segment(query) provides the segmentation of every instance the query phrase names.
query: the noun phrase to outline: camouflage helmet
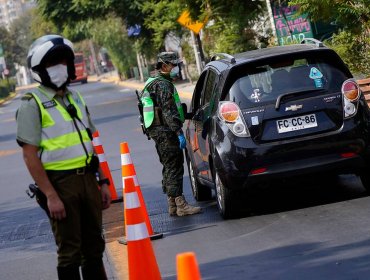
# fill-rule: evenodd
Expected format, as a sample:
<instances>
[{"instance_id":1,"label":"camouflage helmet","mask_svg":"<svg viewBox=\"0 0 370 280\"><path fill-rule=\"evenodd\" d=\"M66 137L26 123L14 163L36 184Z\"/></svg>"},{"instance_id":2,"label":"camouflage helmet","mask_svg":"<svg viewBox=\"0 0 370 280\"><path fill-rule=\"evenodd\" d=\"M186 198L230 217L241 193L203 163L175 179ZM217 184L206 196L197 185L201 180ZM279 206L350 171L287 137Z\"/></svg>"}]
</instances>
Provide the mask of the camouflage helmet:
<instances>
[{"instance_id":1,"label":"camouflage helmet","mask_svg":"<svg viewBox=\"0 0 370 280\"><path fill-rule=\"evenodd\" d=\"M157 58L157 62L161 62L166 64L170 63L174 65L178 65L179 62L180 64L177 53L173 52L162 52L158 54Z\"/></svg>"}]
</instances>

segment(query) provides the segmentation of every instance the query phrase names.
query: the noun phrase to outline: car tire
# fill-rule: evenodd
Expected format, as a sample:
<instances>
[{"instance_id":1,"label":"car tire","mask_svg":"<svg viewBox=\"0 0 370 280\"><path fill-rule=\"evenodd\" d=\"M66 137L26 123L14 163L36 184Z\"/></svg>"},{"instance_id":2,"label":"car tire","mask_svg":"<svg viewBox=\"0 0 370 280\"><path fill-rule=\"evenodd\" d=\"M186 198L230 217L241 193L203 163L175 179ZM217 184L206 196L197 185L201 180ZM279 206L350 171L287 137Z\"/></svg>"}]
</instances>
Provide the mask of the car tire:
<instances>
[{"instance_id":1,"label":"car tire","mask_svg":"<svg viewBox=\"0 0 370 280\"><path fill-rule=\"evenodd\" d=\"M365 173L361 173L359 177L360 177L362 183L364 188L365 188L367 192L370 192L370 174L363 172Z\"/></svg>"},{"instance_id":2,"label":"car tire","mask_svg":"<svg viewBox=\"0 0 370 280\"><path fill-rule=\"evenodd\" d=\"M217 172L215 170L215 180L216 198L217 204L220 214L224 219L228 219L233 218L237 215L238 211L239 200L238 196L229 189L225 187Z\"/></svg>"},{"instance_id":3,"label":"car tire","mask_svg":"<svg viewBox=\"0 0 370 280\"><path fill-rule=\"evenodd\" d=\"M186 160L187 158L187 163L191 186L193 197L198 201L212 200L212 190L206 186L205 186L199 182L195 175L194 169L191 160L190 160L187 155Z\"/></svg>"}]
</instances>

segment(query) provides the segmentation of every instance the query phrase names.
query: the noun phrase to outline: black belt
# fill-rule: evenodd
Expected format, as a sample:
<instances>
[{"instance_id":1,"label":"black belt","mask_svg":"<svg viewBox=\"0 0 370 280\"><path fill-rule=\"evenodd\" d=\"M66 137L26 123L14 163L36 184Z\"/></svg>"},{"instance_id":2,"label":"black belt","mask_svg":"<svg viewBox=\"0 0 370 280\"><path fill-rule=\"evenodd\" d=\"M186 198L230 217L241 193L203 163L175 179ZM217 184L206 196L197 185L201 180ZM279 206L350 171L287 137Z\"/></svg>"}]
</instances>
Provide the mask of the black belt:
<instances>
[{"instance_id":1,"label":"black belt","mask_svg":"<svg viewBox=\"0 0 370 280\"><path fill-rule=\"evenodd\" d=\"M84 175L87 173L91 173L93 172L91 168L89 167L83 167L74 169L66 170L46 170L46 173L49 175Z\"/></svg>"}]
</instances>

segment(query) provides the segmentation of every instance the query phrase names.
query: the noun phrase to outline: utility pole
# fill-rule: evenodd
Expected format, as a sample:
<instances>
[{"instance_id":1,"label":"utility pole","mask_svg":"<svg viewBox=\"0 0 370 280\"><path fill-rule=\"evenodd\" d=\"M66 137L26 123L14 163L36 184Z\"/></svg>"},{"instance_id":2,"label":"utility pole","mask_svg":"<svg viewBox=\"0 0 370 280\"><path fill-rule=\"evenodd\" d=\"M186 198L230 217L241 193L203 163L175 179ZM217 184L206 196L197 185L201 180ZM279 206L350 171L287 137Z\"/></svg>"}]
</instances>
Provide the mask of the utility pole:
<instances>
[{"instance_id":1,"label":"utility pole","mask_svg":"<svg viewBox=\"0 0 370 280\"><path fill-rule=\"evenodd\" d=\"M142 63L141 56L138 51L137 54L137 59L139 74L141 83L142 82L144 82L144 78L142 69L143 65Z\"/></svg>"},{"instance_id":2,"label":"utility pole","mask_svg":"<svg viewBox=\"0 0 370 280\"><path fill-rule=\"evenodd\" d=\"M266 4L267 8L270 21L273 34L273 35L275 39L275 43L278 42L278 39L275 25L273 13L272 14L271 2L270 0L266 0Z\"/></svg>"},{"instance_id":3,"label":"utility pole","mask_svg":"<svg viewBox=\"0 0 370 280\"><path fill-rule=\"evenodd\" d=\"M199 55L200 57L200 52L199 54L197 46L195 36L193 31L190 31L192 40L193 46L195 57L198 73L200 75L202 71L202 66L201 61Z\"/></svg>"}]
</instances>

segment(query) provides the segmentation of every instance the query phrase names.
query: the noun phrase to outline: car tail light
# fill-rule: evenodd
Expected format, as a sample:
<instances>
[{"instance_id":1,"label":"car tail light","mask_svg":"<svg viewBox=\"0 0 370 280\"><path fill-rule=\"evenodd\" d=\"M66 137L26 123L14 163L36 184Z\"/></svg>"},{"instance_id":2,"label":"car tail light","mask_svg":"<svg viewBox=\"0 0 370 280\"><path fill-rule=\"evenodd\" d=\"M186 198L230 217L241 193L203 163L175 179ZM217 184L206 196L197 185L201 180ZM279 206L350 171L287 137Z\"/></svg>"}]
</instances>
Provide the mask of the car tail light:
<instances>
[{"instance_id":1,"label":"car tail light","mask_svg":"<svg viewBox=\"0 0 370 280\"><path fill-rule=\"evenodd\" d=\"M350 101L355 101L359 98L360 94L360 92L358 84L353 80L347 80L343 83L342 88L342 92L346 98Z\"/></svg>"},{"instance_id":2,"label":"car tail light","mask_svg":"<svg viewBox=\"0 0 370 280\"><path fill-rule=\"evenodd\" d=\"M256 175L264 173L267 171L267 168L263 167L261 168L259 168L251 170L250 173L252 175Z\"/></svg>"},{"instance_id":3,"label":"car tail light","mask_svg":"<svg viewBox=\"0 0 370 280\"><path fill-rule=\"evenodd\" d=\"M358 101L358 100L360 96L360 90L358 85L354 79L347 79L342 85L343 103L344 113L344 117L347 118L352 117L357 113Z\"/></svg>"},{"instance_id":4,"label":"car tail light","mask_svg":"<svg viewBox=\"0 0 370 280\"><path fill-rule=\"evenodd\" d=\"M351 152L347 152L349 153L344 153L340 154L342 158L351 158L356 156L358 154Z\"/></svg>"},{"instance_id":5,"label":"car tail light","mask_svg":"<svg viewBox=\"0 0 370 280\"><path fill-rule=\"evenodd\" d=\"M240 109L239 109L238 105L233 102L220 102L218 113L219 118L220 120L225 122L225 123L229 128L235 136L243 137L247 137L251 136L243 120Z\"/></svg>"}]
</instances>

